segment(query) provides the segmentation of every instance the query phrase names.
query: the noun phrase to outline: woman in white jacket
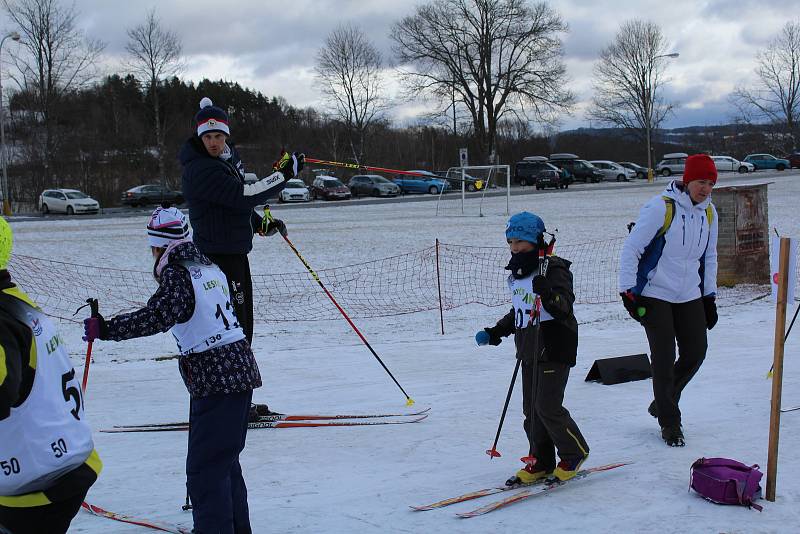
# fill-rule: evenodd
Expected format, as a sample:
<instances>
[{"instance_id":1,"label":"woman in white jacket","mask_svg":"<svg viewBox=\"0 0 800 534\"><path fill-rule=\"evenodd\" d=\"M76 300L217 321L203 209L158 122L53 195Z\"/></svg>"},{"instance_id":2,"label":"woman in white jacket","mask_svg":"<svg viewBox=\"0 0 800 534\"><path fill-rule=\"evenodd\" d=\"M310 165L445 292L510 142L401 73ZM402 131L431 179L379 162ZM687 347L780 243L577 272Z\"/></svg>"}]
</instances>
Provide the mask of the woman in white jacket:
<instances>
[{"instance_id":1,"label":"woman in white jacket","mask_svg":"<svg viewBox=\"0 0 800 534\"><path fill-rule=\"evenodd\" d=\"M687 157L682 183L673 180L661 195L655 196L645 204L623 247L620 260L619 287L623 302L630 315L644 326L650 347L653 378L654 400L647 411L659 420L664 441L670 446L684 446L679 400L683 389L699 369L707 350L706 329L711 329L717 323L716 298L718 216L709 196L717 180L717 171L712 159L703 153ZM679 356L676 362L676 340Z\"/></svg>"}]
</instances>

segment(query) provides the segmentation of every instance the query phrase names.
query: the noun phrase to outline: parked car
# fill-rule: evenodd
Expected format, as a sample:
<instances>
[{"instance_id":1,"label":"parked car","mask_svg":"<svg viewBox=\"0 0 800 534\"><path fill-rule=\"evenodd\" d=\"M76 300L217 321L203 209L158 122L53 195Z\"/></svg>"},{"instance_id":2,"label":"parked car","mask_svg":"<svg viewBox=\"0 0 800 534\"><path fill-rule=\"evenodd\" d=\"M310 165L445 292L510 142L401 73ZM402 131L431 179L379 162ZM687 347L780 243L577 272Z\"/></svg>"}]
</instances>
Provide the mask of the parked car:
<instances>
[{"instance_id":1,"label":"parked car","mask_svg":"<svg viewBox=\"0 0 800 534\"><path fill-rule=\"evenodd\" d=\"M566 189L569 185L562 172L560 169L543 169L535 176L536 182L536 189L539 190L551 187L558 189Z\"/></svg>"},{"instance_id":2,"label":"parked car","mask_svg":"<svg viewBox=\"0 0 800 534\"><path fill-rule=\"evenodd\" d=\"M589 162L603 173L605 181L616 181L618 182L627 181L636 177L636 172L626 168L614 162L606 160L593 160Z\"/></svg>"},{"instance_id":3,"label":"parked car","mask_svg":"<svg viewBox=\"0 0 800 534\"><path fill-rule=\"evenodd\" d=\"M714 161L717 171L721 172L725 171L743 173L753 172L755 168L753 164L748 162L741 162L738 160L729 156L712 156L712 160Z\"/></svg>"},{"instance_id":4,"label":"parked car","mask_svg":"<svg viewBox=\"0 0 800 534\"><path fill-rule=\"evenodd\" d=\"M643 179L648 179L648 168L631 162L618 162L618 164L628 169L633 170L636 174L636 178Z\"/></svg>"},{"instance_id":5,"label":"parked car","mask_svg":"<svg viewBox=\"0 0 800 534\"><path fill-rule=\"evenodd\" d=\"M40 211L45 214L50 213L65 213L69 215L80 213L97 213L100 207L99 202L79 190L69 189L49 189L43 191L38 200L38 206Z\"/></svg>"},{"instance_id":6,"label":"parked car","mask_svg":"<svg viewBox=\"0 0 800 534\"><path fill-rule=\"evenodd\" d=\"M450 189L448 182L432 173L424 170L414 170L410 172L420 173L420 175L397 175L393 177L393 182L398 185L403 193L410 193L415 192L420 193L439 194Z\"/></svg>"},{"instance_id":7,"label":"parked car","mask_svg":"<svg viewBox=\"0 0 800 534\"><path fill-rule=\"evenodd\" d=\"M535 185L536 181L536 177L539 172L543 170L554 170L560 172L564 181L568 183L572 181L568 171L560 168L548 162L548 158L540 156L525 157L522 161L515 164L514 182L522 186Z\"/></svg>"},{"instance_id":8,"label":"parked car","mask_svg":"<svg viewBox=\"0 0 800 534\"><path fill-rule=\"evenodd\" d=\"M291 202L308 202L311 198L311 193L303 181L299 179L289 179L284 188L278 195L278 200L280 203Z\"/></svg>"},{"instance_id":9,"label":"parked car","mask_svg":"<svg viewBox=\"0 0 800 534\"><path fill-rule=\"evenodd\" d=\"M549 162L567 172L571 181L582 181L588 183L596 183L604 180L604 174L590 163L585 160L579 159L576 155L567 153L559 153L550 155Z\"/></svg>"},{"instance_id":10,"label":"parked car","mask_svg":"<svg viewBox=\"0 0 800 534\"><path fill-rule=\"evenodd\" d=\"M311 197L313 200L320 199L328 200L341 199L351 199L351 192L344 184L335 177L324 175L318 175L314 180L310 189Z\"/></svg>"},{"instance_id":11,"label":"parked car","mask_svg":"<svg viewBox=\"0 0 800 534\"><path fill-rule=\"evenodd\" d=\"M400 187L382 176L376 175L356 175L351 178L348 185L353 197L363 195L379 197L383 196L392 197L397 196L400 192Z\"/></svg>"},{"instance_id":12,"label":"parked car","mask_svg":"<svg viewBox=\"0 0 800 534\"><path fill-rule=\"evenodd\" d=\"M684 171L686 158L688 158L688 154L684 153L669 153L664 155L662 160L657 165L655 171L658 174L667 177L673 174L682 174Z\"/></svg>"},{"instance_id":13,"label":"parked car","mask_svg":"<svg viewBox=\"0 0 800 534\"><path fill-rule=\"evenodd\" d=\"M137 186L122 193L121 200L122 204L134 207L143 206L150 204L159 204L166 201L172 204L180 204L185 201L181 192L167 189L158 184L150 184Z\"/></svg>"},{"instance_id":14,"label":"parked car","mask_svg":"<svg viewBox=\"0 0 800 534\"><path fill-rule=\"evenodd\" d=\"M800 168L800 152L796 152L788 155L786 158L790 163L790 168Z\"/></svg>"},{"instance_id":15,"label":"parked car","mask_svg":"<svg viewBox=\"0 0 800 534\"><path fill-rule=\"evenodd\" d=\"M433 174L448 181L449 186L449 190L461 191L462 187L462 173L460 169L455 168L445 171L435 171ZM471 192L483 190L487 187L487 182L485 179L477 178L469 174L463 173L464 190Z\"/></svg>"},{"instance_id":16,"label":"parked car","mask_svg":"<svg viewBox=\"0 0 800 534\"><path fill-rule=\"evenodd\" d=\"M779 171L782 171L790 167L790 163L788 159L776 158L775 156L768 154L752 154L746 156L743 161L753 164L756 170L761 169L775 169Z\"/></svg>"}]
</instances>

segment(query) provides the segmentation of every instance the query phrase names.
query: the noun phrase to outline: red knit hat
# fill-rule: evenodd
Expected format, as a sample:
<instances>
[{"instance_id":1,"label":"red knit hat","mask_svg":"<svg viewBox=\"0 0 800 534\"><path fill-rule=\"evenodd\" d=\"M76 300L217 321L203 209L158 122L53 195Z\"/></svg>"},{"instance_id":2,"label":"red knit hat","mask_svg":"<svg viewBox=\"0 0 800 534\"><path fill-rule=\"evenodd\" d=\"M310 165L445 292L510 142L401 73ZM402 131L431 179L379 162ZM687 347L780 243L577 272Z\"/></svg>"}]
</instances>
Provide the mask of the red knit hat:
<instances>
[{"instance_id":1,"label":"red knit hat","mask_svg":"<svg viewBox=\"0 0 800 534\"><path fill-rule=\"evenodd\" d=\"M716 185L718 173L714 162L711 157L705 154L695 154L687 157L683 177L683 183L687 184L692 181L699 180L710 180Z\"/></svg>"}]
</instances>

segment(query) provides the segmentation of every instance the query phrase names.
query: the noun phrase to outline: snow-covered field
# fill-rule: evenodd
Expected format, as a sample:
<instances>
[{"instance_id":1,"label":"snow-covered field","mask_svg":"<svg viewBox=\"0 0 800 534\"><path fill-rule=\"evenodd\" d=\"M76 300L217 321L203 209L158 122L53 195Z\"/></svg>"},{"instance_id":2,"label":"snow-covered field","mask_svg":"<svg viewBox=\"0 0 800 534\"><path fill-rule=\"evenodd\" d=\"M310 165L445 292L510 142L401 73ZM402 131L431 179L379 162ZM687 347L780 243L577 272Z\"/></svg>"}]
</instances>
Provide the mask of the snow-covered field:
<instances>
[{"instance_id":1,"label":"snow-covered field","mask_svg":"<svg viewBox=\"0 0 800 534\"><path fill-rule=\"evenodd\" d=\"M797 532L800 528L800 474L795 453L800 443L800 411L783 414L776 503L762 501L764 512L712 504L687 491L690 464L699 457L723 456L761 465L766 473L771 381L764 379L772 360L774 306L768 298L720 309L720 324L709 334L708 359L681 399L687 447L672 450L661 442L657 423L645 412L653 394L649 380L611 386L583 382L595 358L649 352L643 330L626 316L620 305L576 307L581 326L579 356L566 392L566 403L592 448L587 466L623 461L635 463L476 519L460 520L453 515L490 501L493 497L428 512L413 512L408 508L502 482L518 469L527 444L521 425L520 392L516 391L498 448L504 456L490 461L483 451L490 448L515 360L511 339L496 347L475 347L473 333L497 320L506 308L467 307L446 314L446 336L439 333L438 315L427 313L358 322L364 334L420 408L432 406L429 419L414 425L251 431L242 457L254 532L522 532ZM282 412L350 413L404 410L404 397L343 320L315 323L256 324L254 347L265 383L254 398ZM333 206L316 209L273 209L287 223L291 239L317 270L426 248L437 238L446 243L503 246L505 198L485 202L484 217L462 216L454 205L436 218L434 202ZM114 425L185 420L189 400L173 361L158 358L176 353L169 335L120 343L96 342L85 405L95 430ZM110 510L190 526L190 514L183 512L185 433L96 434L94 439L106 467L86 500ZM140 270L150 269L143 218L13 221L16 253L51 259ZM550 230L557 227L560 243L571 244L622 236L644 202L666 184L619 184L603 189L580 187L512 198L511 211L529 210L541 215ZM757 175L775 182L769 189L770 225L789 235L800 236L800 174ZM258 239L250 261L255 273L302 271L302 266L279 238ZM793 332L787 344L783 391L784 407L800 405L800 333ZM71 533L134 533L145 529L79 513ZM74 322L60 325L77 369L81 369L86 347ZM723 176L719 184L753 182L753 177Z\"/></svg>"}]
</instances>

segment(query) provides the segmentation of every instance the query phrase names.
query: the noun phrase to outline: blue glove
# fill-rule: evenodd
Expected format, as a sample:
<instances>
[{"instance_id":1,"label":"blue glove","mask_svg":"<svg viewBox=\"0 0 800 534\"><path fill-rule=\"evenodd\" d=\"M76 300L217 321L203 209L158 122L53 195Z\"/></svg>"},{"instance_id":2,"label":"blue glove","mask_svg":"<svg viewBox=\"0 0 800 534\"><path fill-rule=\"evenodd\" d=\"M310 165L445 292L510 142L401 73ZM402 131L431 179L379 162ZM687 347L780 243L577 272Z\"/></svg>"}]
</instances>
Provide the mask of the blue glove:
<instances>
[{"instance_id":1,"label":"blue glove","mask_svg":"<svg viewBox=\"0 0 800 534\"><path fill-rule=\"evenodd\" d=\"M489 344L491 338L489 334L486 330L481 330L475 334L475 340L477 345L481 346Z\"/></svg>"}]
</instances>

